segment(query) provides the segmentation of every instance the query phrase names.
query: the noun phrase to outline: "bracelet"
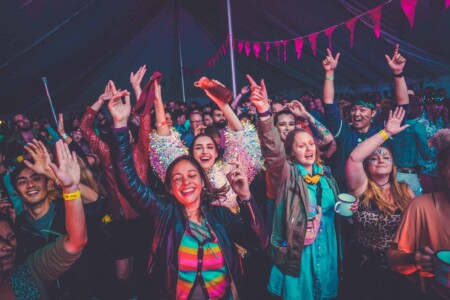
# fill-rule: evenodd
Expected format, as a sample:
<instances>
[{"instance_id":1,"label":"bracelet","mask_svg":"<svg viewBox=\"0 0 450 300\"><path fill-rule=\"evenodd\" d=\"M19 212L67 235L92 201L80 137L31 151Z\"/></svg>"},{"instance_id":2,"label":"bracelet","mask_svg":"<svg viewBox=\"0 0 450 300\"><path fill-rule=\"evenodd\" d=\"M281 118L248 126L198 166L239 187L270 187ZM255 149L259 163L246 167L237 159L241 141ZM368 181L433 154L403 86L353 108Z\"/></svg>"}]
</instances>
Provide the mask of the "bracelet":
<instances>
[{"instance_id":1,"label":"bracelet","mask_svg":"<svg viewBox=\"0 0 450 300\"><path fill-rule=\"evenodd\" d=\"M81 193L80 190L77 190L76 192L68 194L63 193L63 196L64 200L69 201L77 199L81 197Z\"/></svg>"},{"instance_id":2,"label":"bracelet","mask_svg":"<svg viewBox=\"0 0 450 300\"><path fill-rule=\"evenodd\" d=\"M268 110L261 113L258 113L258 119L262 118L263 117L272 116L272 113L270 109L268 109Z\"/></svg>"},{"instance_id":3,"label":"bracelet","mask_svg":"<svg viewBox=\"0 0 450 300\"><path fill-rule=\"evenodd\" d=\"M156 127L160 127L164 125L167 125L167 122L165 121L161 122L159 122L155 124Z\"/></svg>"},{"instance_id":4,"label":"bracelet","mask_svg":"<svg viewBox=\"0 0 450 300\"><path fill-rule=\"evenodd\" d=\"M65 133L61 135L61 138L64 140L70 136L66 133Z\"/></svg>"},{"instance_id":5,"label":"bracelet","mask_svg":"<svg viewBox=\"0 0 450 300\"><path fill-rule=\"evenodd\" d=\"M398 74L393 74L395 73L392 74L394 78L395 77L400 78L404 77L404 75L403 71Z\"/></svg>"},{"instance_id":6,"label":"bracelet","mask_svg":"<svg viewBox=\"0 0 450 300\"><path fill-rule=\"evenodd\" d=\"M334 76L325 76L325 80L328 80L333 81L334 80Z\"/></svg>"},{"instance_id":7,"label":"bracelet","mask_svg":"<svg viewBox=\"0 0 450 300\"><path fill-rule=\"evenodd\" d=\"M380 130L379 133L383 138L385 141L389 139L389 137L384 130Z\"/></svg>"}]
</instances>

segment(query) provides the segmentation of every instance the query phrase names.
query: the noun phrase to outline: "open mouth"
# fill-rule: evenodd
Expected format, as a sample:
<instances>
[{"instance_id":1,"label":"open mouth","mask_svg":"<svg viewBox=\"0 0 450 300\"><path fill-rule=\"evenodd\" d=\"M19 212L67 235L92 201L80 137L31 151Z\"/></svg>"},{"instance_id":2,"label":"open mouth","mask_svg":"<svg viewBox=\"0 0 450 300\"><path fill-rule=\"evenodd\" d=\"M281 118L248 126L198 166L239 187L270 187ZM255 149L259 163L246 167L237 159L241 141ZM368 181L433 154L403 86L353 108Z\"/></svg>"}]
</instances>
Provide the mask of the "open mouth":
<instances>
[{"instance_id":1,"label":"open mouth","mask_svg":"<svg viewBox=\"0 0 450 300\"><path fill-rule=\"evenodd\" d=\"M305 158L309 160L309 159L313 159L314 158L314 154L313 153L309 153L305 155Z\"/></svg>"},{"instance_id":2,"label":"open mouth","mask_svg":"<svg viewBox=\"0 0 450 300\"><path fill-rule=\"evenodd\" d=\"M204 162L209 162L211 160L211 156L207 155L209 156L201 156L200 159L201 162L206 163Z\"/></svg>"},{"instance_id":3,"label":"open mouth","mask_svg":"<svg viewBox=\"0 0 450 300\"><path fill-rule=\"evenodd\" d=\"M29 190L31 191L27 191L26 194L26 195L31 196L32 196L36 195L40 192L36 190Z\"/></svg>"},{"instance_id":4,"label":"open mouth","mask_svg":"<svg viewBox=\"0 0 450 300\"><path fill-rule=\"evenodd\" d=\"M14 253L13 253L0 257L0 264L3 264L1 265L12 263L14 259Z\"/></svg>"},{"instance_id":5,"label":"open mouth","mask_svg":"<svg viewBox=\"0 0 450 300\"><path fill-rule=\"evenodd\" d=\"M182 191L181 192L182 195L184 196L188 196L193 194L195 190L194 188L190 188L186 189Z\"/></svg>"}]
</instances>

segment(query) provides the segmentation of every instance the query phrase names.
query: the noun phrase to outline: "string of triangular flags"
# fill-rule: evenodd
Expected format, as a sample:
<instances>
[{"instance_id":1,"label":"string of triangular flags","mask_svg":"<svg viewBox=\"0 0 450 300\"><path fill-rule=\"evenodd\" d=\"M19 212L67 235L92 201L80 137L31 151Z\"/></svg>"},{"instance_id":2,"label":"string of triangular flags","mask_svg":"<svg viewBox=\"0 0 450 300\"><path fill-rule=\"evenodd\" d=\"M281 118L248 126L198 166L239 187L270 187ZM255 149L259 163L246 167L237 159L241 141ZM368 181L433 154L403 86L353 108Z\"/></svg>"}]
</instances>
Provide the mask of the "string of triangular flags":
<instances>
[{"instance_id":1,"label":"string of triangular flags","mask_svg":"<svg viewBox=\"0 0 450 300\"><path fill-rule=\"evenodd\" d=\"M265 50L265 59L269 61L269 51L273 45L277 50L278 62L281 54L285 63L287 60L287 44L294 41L297 60L301 57L305 38L309 41L314 56L316 56L317 40L318 35L322 33L328 38L330 51L332 48L332 34L337 27L345 25L349 31L350 37L350 47L353 47L354 41L354 31L356 22L363 16L369 15L373 25L374 34L378 39L380 36L380 28L382 12L382 8L387 5L394 1L390 0L372 9L346 21L320 31L303 36L285 40L273 41L253 41L233 39L233 47L240 55L244 50L247 57L253 52L256 58L260 58L261 50ZM229 45L229 38L227 37L225 42L218 48L216 52L201 65L193 69L185 69L186 75L196 76L200 74L204 68L213 68L221 58L226 56ZM411 28L413 27L414 23L415 10L418 0L400 0L401 7L407 18ZM445 0L445 9L450 8L450 0Z\"/></svg>"}]
</instances>

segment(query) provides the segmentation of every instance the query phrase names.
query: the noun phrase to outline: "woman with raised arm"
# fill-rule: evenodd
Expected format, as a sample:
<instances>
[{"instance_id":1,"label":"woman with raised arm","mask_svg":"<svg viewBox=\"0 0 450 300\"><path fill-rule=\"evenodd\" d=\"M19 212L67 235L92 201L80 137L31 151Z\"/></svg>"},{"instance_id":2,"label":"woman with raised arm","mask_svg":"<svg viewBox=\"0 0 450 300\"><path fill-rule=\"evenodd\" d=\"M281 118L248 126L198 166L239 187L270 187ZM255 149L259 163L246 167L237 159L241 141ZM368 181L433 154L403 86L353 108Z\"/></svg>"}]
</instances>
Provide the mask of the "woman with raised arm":
<instances>
[{"instance_id":1,"label":"woman with raised arm","mask_svg":"<svg viewBox=\"0 0 450 300\"><path fill-rule=\"evenodd\" d=\"M284 299L327 299L336 298L338 291L338 246L336 230L334 220L334 206L338 191L337 184L329 172L323 166L312 135L304 129L296 129L288 133L284 145L281 141L279 131L274 126L264 81L259 85L247 74L252 92L250 99L258 111L258 132L266 168L276 190L276 204L273 225L273 229L270 241L273 265L268 286L270 292Z\"/></svg>"},{"instance_id":2,"label":"woman with raised arm","mask_svg":"<svg viewBox=\"0 0 450 300\"><path fill-rule=\"evenodd\" d=\"M115 166L123 192L134 208L145 214L149 215L155 227L155 233L148 265L150 273L158 272L165 281L164 292L166 299L238 299L241 287L240 259L234 243L253 248L264 249L267 244L267 237L260 212L249 190L248 180L243 171L240 163L234 162L232 171L226 175L230 184L237 196L241 212L240 217L231 213L228 209L211 205L211 203L225 197L226 188L218 189L213 188L200 164L194 159L185 155L178 157L169 165L165 174L165 187L170 195L169 199L161 199L138 178L132 160L127 122L130 112L130 98L128 92L122 91L115 94L108 104L114 123L115 144L113 149ZM124 103L121 97L125 97Z\"/></svg>"},{"instance_id":3,"label":"woman with raised arm","mask_svg":"<svg viewBox=\"0 0 450 300\"><path fill-rule=\"evenodd\" d=\"M406 111L399 107L390 113L384 129L380 131L357 146L351 153L347 162L345 175L349 192L361 200L359 206L354 208L353 220L356 243L352 244L346 258L350 263L345 275L348 284L343 289L349 296L364 299L371 297L375 299L398 299L407 292L400 276L392 272L387 268L386 253L400 222L402 214L410 200L414 195L406 183L397 182L396 169L391 151L381 145L386 141L409 126L409 125L400 126Z\"/></svg>"},{"instance_id":4,"label":"woman with raised arm","mask_svg":"<svg viewBox=\"0 0 450 300\"><path fill-rule=\"evenodd\" d=\"M450 204L450 129L441 129L431 138L431 142L437 151L437 160L439 173L441 177L440 191L419 196L413 199L403 214L402 220L394 237L391 246L387 254L388 263L392 270L405 275L419 287L422 293L427 293L420 299L449 299L450 289L439 282L435 278L440 275L440 282L448 281L448 271L445 278L445 272L437 273L435 269L436 251L450 249Z\"/></svg>"},{"instance_id":5,"label":"woman with raised arm","mask_svg":"<svg viewBox=\"0 0 450 300\"><path fill-rule=\"evenodd\" d=\"M224 114L229 123L225 131L225 152L222 159L218 159L219 147L213 138L209 135L200 133L195 137L189 150L185 147L180 138L180 136L176 130L169 128L166 121L160 86L155 87L156 98L155 102L156 122L156 132L154 131L151 136L150 149L150 156L151 164L162 181L165 181L165 173L169 164L179 156L188 154L195 158L206 172L214 188L219 188L229 185L226 175L229 162L237 160L241 162L244 172L251 183L256 173L260 171L262 167L260 147L255 128L251 123L246 123L242 124L234 113L229 105L222 102L207 92L207 94L219 107ZM227 207L234 212L238 212L237 196L232 189L228 189L227 197L213 204Z\"/></svg>"},{"instance_id":6,"label":"woman with raised arm","mask_svg":"<svg viewBox=\"0 0 450 300\"><path fill-rule=\"evenodd\" d=\"M0 213L0 299L10 300L31 299L47 299L46 286L63 274L80 256L83 249L87 242L87 236L84 212L78 185L80 180L80 170L75 152L70 153L67 145L60 140L56 144L58 167L54 163L49 164L61 184L65 201L66 223L67 235L30 255L23 264L14 267L17 243L13 228L13 223L8 215Z\"/></svg>"}]
</instances>

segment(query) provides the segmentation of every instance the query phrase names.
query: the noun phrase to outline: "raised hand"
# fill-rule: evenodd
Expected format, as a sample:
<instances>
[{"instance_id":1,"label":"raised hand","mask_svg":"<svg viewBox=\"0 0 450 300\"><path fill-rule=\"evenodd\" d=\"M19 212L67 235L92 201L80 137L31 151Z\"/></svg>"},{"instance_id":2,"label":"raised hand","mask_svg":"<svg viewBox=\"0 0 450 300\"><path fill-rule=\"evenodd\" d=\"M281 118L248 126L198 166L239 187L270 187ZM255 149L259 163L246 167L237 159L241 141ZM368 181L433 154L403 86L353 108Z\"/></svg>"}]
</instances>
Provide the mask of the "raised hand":
<instances>
[{"instance_id":1,"label":"raised hand","mask_svg":"<svg viewBox=\"0 0 450 300\"><path fill-rule=\"evenodd\" d=\"M406 60L399 52L399 45L397 44L393 55L391 59L388 55L385 55L385 57L390 68L394 74L399 74L403 71L406 61Z\"/></svg>"},{"instance_id":2,"label":"raised hand","mask_svg":"<svg viewBox=\"0 0 450 300\"><path fill-rule=\"evenodd\" d=\"M109 110L113 119L115 128L118 128L126 126L129 117L131 112L130 93L126 90L123 91L119 90L115 90L115 86L113 91L115 91L111 99L108 104ZM124 97L125 101L122 101L122 97Z\"/></svg>"},{"instance_id":3,"label":"raised hand","mask_svg":"<svg viewBox=\"0 0 450 300\"><path fill-rule=\"evenodd\" d=\"M309 114L303 105L303 104L296 100L293 100L291 103L287 104L287 107L295 116L300 117L307 118L305 117Z\"/></svg>"},{"instance_id":4,"label":"raised hand","mask_svg":"<svg viewBox=\"0 0 450 300\"><path fill-rule=\"evenodd\" d=\"M161 85L158 81L159 80L154 80L153 84L154 86L155 98L155 102L162 103Z\"/></svg>"},{"instance_id":5,"label":"raised hand","mask_svg":"<svg viewBox=\"0 0 450 300\"><path fill-rule=\"evenodd\" d=\"M259 113L261 113L269 110L270 108L267 91L264 80L262 79L260 83L260 85L258 85L250 75L246 75L247 78L250 84L250 89L252 93L251 92L250 100L256 108Z\"/></svg>"},{"instance_id":6,"label":"raised hand","mask_svg":"<svg viewBox=\"0 0 450 300\"><path fill-rule=\"evenodd\" d=\"M410 126L406 124L407 125L401 126L401 123L405 115L405 110L401 107L397 107L394 111L394 112L390 111L388 120L385 125L385 131L388 135L392 136L402 131L408 127Z\"/></svg>"},{"instance_id":7,"label":"raised hand","mask_svg":"<svg viewBox=\"0 0 450 300\"><path fill-rule=\"evenodd\" d=\"M241 163L237 161L231 161L227 163L235 167L230 170L226 175L231 187L241 200L249 200L251 196L249 185L248 178L245 174Z\"/></svg>"},{"instance_id":8,"label":"raised hand","mask_svg":"<svg viewBox=\"0 0 450 300\"><path fill-rule=\"evenodd\" d=\"M113 88L111 83L113 82L111 81L109 81L105 87L104 93L99 96L99 100L103 101L101 102L107 101L111 99L113 95Z\"/></svg>"},{"instance_id":9,"label":"raised hand","mask_svg":"<svg viewBox=\"0 0 450 300\"><path fill-rule=\"evenodd\" d=\"M9 216L13 222L15 222L16 216L16 212L13 206L9 201L9 197L5 197L0 199L0 213L2 213L8 215L10 215Z\"/></svg>"},{"instance_id":10,"label":"raised hand","mask_svg":"<svg viewBox=\"0 0 450 300\"><path fill-rule=\"evenodd\" d=\"M142 65L135 74L132 71L130 74L130 83L134 89L135 86L136 87L140 87L141 83L142 80L146 72L146 65Z\"/></svg>"},{"instance_id":11,"label":"raised hand","mask_svg":"<svg viewBox=\"0 0 450 300\"><path fill-rule=\"evenodd\" d=\"M50 166L51 160L50 156L44 144L40 141L33 139L33 141L25 146L24 147L26 151L30 154L34 161L34 164L27 160L24 160L24 164L35 172L44 175L50 179L55 180L56 176Z\"/></svg>"},{"instance_id":12,"label":"raised hand","mask_svg":"<svg viewBox=\"0 0 450 300\"><path fill-rule=\"evenodd\" d=\"M58 140L56 144L56 153L58 164L50 163L50 166L61 184L64 192L67 193L73 193L78 189L78 185L80 181L80 167L78 163L76 153L74 152L71 153L67 145L62 140Z\"/></svg>"},{"instance_id":13,"label":"raised hand","mask_svg":"<svg viewBox=\"0 0 450 300\"><path fill-rule=\"evenodd\" d=\"M327 47L327 56L322 62L323 67L325 71L333 71L337 67L340 55L338 52L334 58L330 50Z\"/></svg>"},{"instance_id":14,"label":"raised hand","mask_svg":"<svg viewBox=\"0 0 450 300\"><path fill-rule=\"evenodd\" d=\"M196 126L194 130L194 136L196 136L200 134L203 134L205 130L207 127L203 125L198 125L200 126Z\"/></svg>"},{"instance_id":15,"label":"raised hand","mask_svg":"<svg viewBox=\"0 0 450 300\"><path fill-rule=\"evenodd\" d=\"M64 123L63 114L61 113L58 114L58 119L57 130L59 135L62 136L67 132L65 132Z\"/></svg>"},{"instance_id":16,"label":"raised hand","mask_svg":"<svg viewBox=\"0 0 450 300\"><path fill-rule=\"evenodd\" d=\"M246 85L241 88L241 93L242 95L247 94L250 90L250 86L248 85Z\"/></svg>"}]
</instances>

